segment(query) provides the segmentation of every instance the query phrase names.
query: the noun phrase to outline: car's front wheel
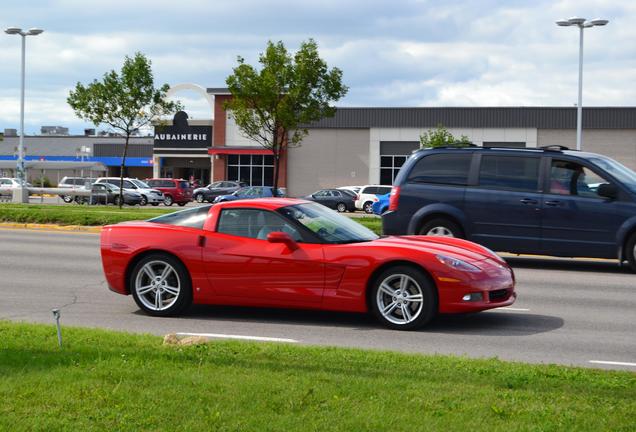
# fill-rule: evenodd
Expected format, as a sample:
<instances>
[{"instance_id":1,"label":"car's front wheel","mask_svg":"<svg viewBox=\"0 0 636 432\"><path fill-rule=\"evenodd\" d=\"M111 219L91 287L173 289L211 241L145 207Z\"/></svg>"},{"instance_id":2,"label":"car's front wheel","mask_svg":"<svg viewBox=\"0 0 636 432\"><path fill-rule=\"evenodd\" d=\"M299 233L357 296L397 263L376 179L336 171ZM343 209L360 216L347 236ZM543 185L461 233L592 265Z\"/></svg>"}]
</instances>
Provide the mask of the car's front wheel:
<instances>
[{"instance_id":1,"label":"car's front wheel","mask_svg":"<svg viewBox=\"0 0 636 432\"><path fill-rule=\"evenodd\" d=\"M429 322L435 315L437 311L437 300L434 284L420 271L410 266L395 266L384 271L374 281L370 294L371 309L378 320L389 328L401 330L412 330L420 328Z\"/></svg>"},{"instance_id":2,"label":"car's front wheel","mask_svg":"<svg viewBox=\"0 0 636 432\"><path fill-rule=\"evenodd\" d=\"M73 202L73 196L69 195L65 195L61 196L63 201L66 203L70 203Z\"/></svg>"},{"instance_id":3,"label":"car's front wheel","mask_svg":"<svg viewBox=\"0 0 636 432\"><path fill-rule=\"evenodd\" d=\"M455 223L449 220L439 218L441 219L436 219L426 222L422 227L419 232L420 235L449 237L463 238L463 233L460 227Z\"/></svg>"},{"instance_id":4,"label":"car's front wheel","mask_svg":"<svg viewBox=\"0 0 636 432\"><path fill-rule=\"evenodd\" d=\"M636 231L628 239L626 243L624 253L625 251L625 256L632 271L636 273Z\"/></svg>"},{"instance_id":5,"label":"car's front wheel","mask_svg":"<svg viewBox=\"0 0 636 432\"><path fill-rule=\"evenodd\" d=\"M130 290L136 303L144 312L154 316L165 316L176 315L189 307L192 301L192 292L190 278L184 265L174 257L166 254L157 253L148 255L139 261L132 270L129 283Z\"/></svg>"},{"instance_id":6,"label":"car's front wheel","mask_svg":"<svg viewBox=\"0 0 636 432\"><path fill-rule=\"evenodd\" d=\"M140 206L144 206L148 204L148 200L146 196L144 195L142 195L141 198L141 200L139 204Z\"/></svg>"}]
</instances>

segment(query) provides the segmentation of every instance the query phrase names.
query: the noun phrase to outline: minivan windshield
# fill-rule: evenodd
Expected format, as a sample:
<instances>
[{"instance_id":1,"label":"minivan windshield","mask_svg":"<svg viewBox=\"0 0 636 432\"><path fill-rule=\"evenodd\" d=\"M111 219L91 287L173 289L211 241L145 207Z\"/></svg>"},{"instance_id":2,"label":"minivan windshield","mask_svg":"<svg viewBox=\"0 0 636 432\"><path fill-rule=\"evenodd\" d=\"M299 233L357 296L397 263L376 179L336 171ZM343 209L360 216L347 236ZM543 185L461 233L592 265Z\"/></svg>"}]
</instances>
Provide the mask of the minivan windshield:
<instances>
[{"instance_id":1,"label":"minivan windshield","mask_svg":"<svg viewBox=\"0 0 636 432\"><path fill-rule=\"evenodd\" d=\"M145 189L149 189L150 187L149 185L137 179L131 179L129 180L139 188Z\"/></svg>"},{"instance_id":2,"label":"minivan windshield","mask_svg":"<svg viewBox=\"0 0 636 432\"><path fill-rule=\"evenodd\" d=\"M370 230L358 223L353 221L349 218L341 215L330 209L320 204L313 203L311 204L301 204L281 208L277 211L286 217L303 225L315 234L322 240L327 243L333 243L340 244L372 241L378 239L378 236Z\"/></svg>"},{"instance_id":3,"label":"minivan windshield","mask_svg":"<svg viewBox=\"0 0 636 432\"><path fill-rule=\"evenodd\" d=\"M589 157L588 159L604 170L632 192L636 194L636 172L626 167L613 159L598 155L597 156Z\"/></svg>"}]
</instances>

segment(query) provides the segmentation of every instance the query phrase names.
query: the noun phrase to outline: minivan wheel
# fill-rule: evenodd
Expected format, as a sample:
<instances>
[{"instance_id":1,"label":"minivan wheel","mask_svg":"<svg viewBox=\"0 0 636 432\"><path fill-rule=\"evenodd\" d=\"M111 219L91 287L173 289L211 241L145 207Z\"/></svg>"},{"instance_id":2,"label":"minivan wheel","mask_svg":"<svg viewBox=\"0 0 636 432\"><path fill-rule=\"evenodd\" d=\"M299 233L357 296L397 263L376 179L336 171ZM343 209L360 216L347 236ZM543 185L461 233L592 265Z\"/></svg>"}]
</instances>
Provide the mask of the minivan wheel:
<instances>
[{"instance_id":1,"label":"minivan wheel","mask_svg":"<svg viewBox=\"0 0 636 432\"><path fill-rule=\"evenodd\" d=\"M438 219L434 219L425 223L422 227L419 232L420 235L450 237L463 238L463 233L460 227L455 223L449 220L440 218Z\"/></svg>"},{"instance_id":2,"label":"minivan wheel","mask_svg":"<svg viewBox=\"0 0 636 432\"><path fill-rule=\"evenodd\" d=\"M401 330L412 330L420 328L429 322L435 315L437 311L437 304L435 292L435 288L428 278L420 271L409 266L395 266L385 270L374 281L370 294L370 305L373 313L379 321L389 328Z\"/></svg>"},{"instance_id":3,"label":"minivan wheel","mask_svg":"<svg viewBox=\"0 0 636 432\"><path fill-rule=\"evenodd\" d=\"M173 199L170 195L166 195L164 198L164 205L167 206L172 206L173 204Z\"/></svg>"},{"instance_id":4,"label":"minivan wheel","mask_svg":"<svg viewBox=\"0 0 636 432\"><path fill-rule=\"evenodd\" d=\"M631 270L636 273L636 232L629 237L626 243L625 250L624 252Z\"/></svg>"},{"instance_id":5,"label":"minivan wheel","mask_svg":"<svg viewBox=\"0 0 636 432\"><path fill-rule=\"evenodd\" d=\"M141 200L139 204L140 206L144 206L148 204L148 200L146 196L144 195L142 195Z\"/></svg>"}]
</instances>

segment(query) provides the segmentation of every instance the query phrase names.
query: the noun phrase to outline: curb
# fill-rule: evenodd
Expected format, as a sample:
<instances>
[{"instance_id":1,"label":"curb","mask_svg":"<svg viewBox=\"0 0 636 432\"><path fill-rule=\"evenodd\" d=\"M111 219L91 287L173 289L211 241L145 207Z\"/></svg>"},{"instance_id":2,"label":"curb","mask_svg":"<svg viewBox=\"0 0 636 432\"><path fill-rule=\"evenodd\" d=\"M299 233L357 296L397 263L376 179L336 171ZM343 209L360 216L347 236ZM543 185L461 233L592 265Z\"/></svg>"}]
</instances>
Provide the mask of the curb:
<instances>
[{"instance_id":1,"label":"curb","mask_svg":"<svg viewBox=\"0 0 636 432\"><path fill-rule=\"evenodd\" d=\"M102 226L92 226L70 225L42 224L28 223L0 223L0 228L11 229L45 230L55 231L72 232L100 233L102 229Z\"/></svg>"}]
</instances>

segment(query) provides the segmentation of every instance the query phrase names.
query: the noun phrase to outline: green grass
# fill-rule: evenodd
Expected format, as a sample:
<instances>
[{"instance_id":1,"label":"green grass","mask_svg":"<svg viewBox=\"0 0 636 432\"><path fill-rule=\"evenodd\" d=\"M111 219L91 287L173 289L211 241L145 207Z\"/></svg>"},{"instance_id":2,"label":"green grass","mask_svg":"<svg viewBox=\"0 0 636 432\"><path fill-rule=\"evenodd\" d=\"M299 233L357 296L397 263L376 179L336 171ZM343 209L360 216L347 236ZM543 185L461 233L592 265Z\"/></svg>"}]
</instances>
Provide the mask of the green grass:
<instances>
[{"instance_id":1,"label":"green grass","mask_svg":"<svg viewBox=\"0 0 636 432\"><path fill-rule=\"evenodd\" d=\"M92 206L71 204L65 205L4 204L0 204L0 222L51 224L70 225L97 226L132 220L142 220L179 210L181 208L149 207L124 207L120 210L117 206ZM352 218L377 233L381 235L381 219L370 217Z\"/></svg>"},{"instance_id":2,"label":"green grass","mask_svg":"<svg viewBox=\"0 0 636 432\"><path fill-rule=\"evenodd\" d=\"M73 328L63 328L64 348L58 349L54 326L0 322L0 430L159 430L270 431L422 431L426 430L489 431L632 431L636 429L636 375L632 373L510 363L494 360L474 360L445 356L424 356L348 349L248 343L226 341L191 347L162 346L158 337Z\"/></svg>"}]
</instances>

